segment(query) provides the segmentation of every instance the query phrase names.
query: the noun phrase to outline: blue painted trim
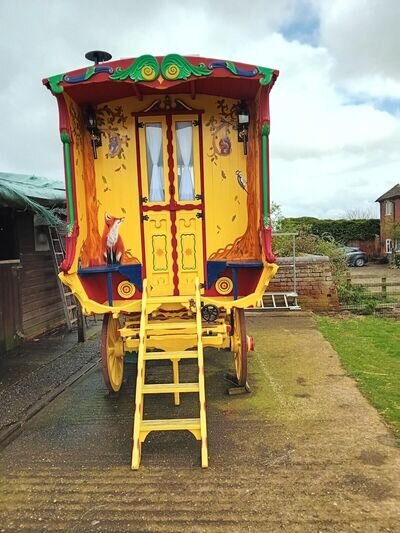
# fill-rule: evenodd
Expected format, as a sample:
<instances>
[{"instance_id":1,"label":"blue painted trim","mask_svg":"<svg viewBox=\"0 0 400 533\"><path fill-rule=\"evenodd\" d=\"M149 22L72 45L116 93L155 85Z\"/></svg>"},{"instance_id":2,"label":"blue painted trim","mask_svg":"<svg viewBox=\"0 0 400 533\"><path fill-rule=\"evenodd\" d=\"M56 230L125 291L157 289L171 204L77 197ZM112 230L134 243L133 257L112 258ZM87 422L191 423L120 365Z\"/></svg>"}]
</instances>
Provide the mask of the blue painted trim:
<instances>
[{"instance_id":1,"label":"blue painted trim","mask_svg":"<svg viewBox=\"0 0 400 533\"><path fill-rule=\"evenodd\" d=\"M79 268L78 270L78 274L83 275L97 274L100 273L118 272L119 270L120 265L107 265L103 266L100 266L84 268Z\"/></svg>"},{"instance_id":2,"label":"blue painted trim","mask_svg":"<svg viewBox=\"0 0 400 533\"><path fill-rule=\"evenodd\" d=\"M233 290L234 300L237 300L238 298L238 292L237 273L237 269L235 268L232 269L232 274Z\"/></svg>"},{"instance_id":3,"label":"blue painted trim","mask_svg":"<svg viewBox=\"0 0 400 533\"><path fill-rule=\"evenodd\" d=\"M143 288L142 283L143 279L142 274L142 264L134 264L132 265L119 265L119 273L124 276L139 289L140 292L143 292Z\"/></svg>"},{"instance_id":4,"label":"blue painted trim","mask_svg":"<svg viewBox=\"0 0 400 533\"><path fill-rule=\"evenodd\" d=\"M209 70L210 69L223 68L223 69L228 70L236 75L238 75L244 77L253 77L260 73L259 72L258 69L246 70L241 69L237 67L234 63L231 63L231 69L228 65L227 62L223 61L214 61L208 65Z\"/></svg>"},{"instance_id":5,"label":"blue painted trim","mask_svg":"<svg viewBox=\"0 0 400 533\"><path fill-rule=\"evenodd\" d=\"M113 305L112 290L112 272L107 272L107 286L108 302L111 307Z\"/></svg>"},{"instance_id":6,"label":"blue painted trim","mask_svg":"<svg viewBox=\"0 0 400 533\"><path fill-rule=\"evenodd\" d=\"M209 290L216 281L222 272L226 269L226 265L227 265L226 261L207 261L207 287Z\"/></svg>"},{"instance_id":7,"label":"blue painted trim","mask_svg":"<svg viewBox=\"0 0 400 533\"><path fill-rule=\"evenodd\" d=\"M87 76L87 70L83 73L77 76L71 77L67 75L64 77L64 81L72 84L81 82L85 81L90 78L94 75L103 72L111 74L115 71L114 70L113 68L109 66L95 66L94 69L93 73L88 77Z\"/></svg>"},{"instance_id":8,"label":"blue painted trim","mask_svg":"<svg viewBox=\"0 0 400 533\"><path fill-rule=\"evenodd\" d=\"M95 274L109 274L115 272L119 273L126 278L138 288L141 293L143 289L142 265L140 264L124 265L114 264L112 265L108 265L85 268L81 268L78 270L78 274L84 276Z\"/></svg>"},{"instance_id":9,"label":"blue painted trim","mask_svg":"<svg viewBox=\"0 0 400 533\"><path fill-rule=\"evenodd\" d=\"M232 268L232 269L245 268L262 268L264 263L260 262L249 262L235 261L231 261L226 263L226 266Z\"/></svg>"}]
</instances>

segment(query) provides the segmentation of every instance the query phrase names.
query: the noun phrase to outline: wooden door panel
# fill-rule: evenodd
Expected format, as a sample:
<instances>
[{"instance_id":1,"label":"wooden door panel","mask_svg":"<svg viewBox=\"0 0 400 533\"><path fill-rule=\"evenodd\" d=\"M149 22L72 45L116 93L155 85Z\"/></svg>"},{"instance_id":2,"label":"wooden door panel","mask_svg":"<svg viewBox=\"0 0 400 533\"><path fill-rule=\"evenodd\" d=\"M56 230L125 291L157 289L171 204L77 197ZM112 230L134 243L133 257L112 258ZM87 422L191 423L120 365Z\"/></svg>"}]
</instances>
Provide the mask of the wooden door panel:
<instances>
[{"instance_id":1,"label":"wooden door panel","mask_svg":"<svg viewBox=\"0 0 400 533\"><path fill-rule=\"evenodd\" d=\"M176 223L177 229L177 256L179 284L179 294L186 295L194 294L194 288L195 278L199 277L200 281L204 279L203 270L203 254L202 231L202 220L195 215L200 211L178 211Z\"/></svg>"},{"instance_id":2,"label":"wooden door panel","mask_svg":"<svg viewBox=\"0 0 400 533\"><path fill-rule=\"evenodd\" d=\"M144 226L146 255L146 268L150 291L151 296L161 296L173 294L173 275L171 245L171 231L170 214L166 210L165 212L148 212L149 219L143 222Z\"/></svg>"}]
</instances>

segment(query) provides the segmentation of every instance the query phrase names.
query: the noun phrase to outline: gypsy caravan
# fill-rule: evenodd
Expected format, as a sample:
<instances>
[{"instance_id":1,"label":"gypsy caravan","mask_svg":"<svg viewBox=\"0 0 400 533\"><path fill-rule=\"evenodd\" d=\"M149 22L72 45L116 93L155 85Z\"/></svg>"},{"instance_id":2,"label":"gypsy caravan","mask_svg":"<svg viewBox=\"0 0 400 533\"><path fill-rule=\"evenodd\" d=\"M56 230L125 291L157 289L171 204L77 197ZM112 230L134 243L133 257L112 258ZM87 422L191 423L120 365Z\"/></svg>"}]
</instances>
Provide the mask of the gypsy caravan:
<instances>
[{"instance_id":1,"label":"gypsy caravan","mask_svg":"<svg viewBox=\"0 0 400 533\"><path fill-rule=\"evenodd\" d=\"M201 443L201 466L208 466L203 349L208 347L232 350L236 384L245 388L247 383L247 355L254 345L246 330L244 309L257 305L276 270L271 245L269 167L269 95L278 75L277 70L230 61L170 54L163 57L144 55L135 59L112 61L109 53L96 51L85 55L94 65L47 78L44 83L56 97L59 111L60 134L64 155L68 210L67 255L60 267L60 277L76 296L85 314L104 313L101 343L101 355L105 384L112 391L118 391L123 383L124 353L135 351L138 355L133 436L132 469L139 469L142 444L152 430L189 430ZM199 417L192 418L145 420L143 414L144 398L152 394L171 395L177 406L183 393L196 393L199 400ZM146 379L146 362L171 360L172 383L147 384ZM179 361L192 358L198 366L198 381L183 384L179 378Z\"/></svg>"}]
</instances>

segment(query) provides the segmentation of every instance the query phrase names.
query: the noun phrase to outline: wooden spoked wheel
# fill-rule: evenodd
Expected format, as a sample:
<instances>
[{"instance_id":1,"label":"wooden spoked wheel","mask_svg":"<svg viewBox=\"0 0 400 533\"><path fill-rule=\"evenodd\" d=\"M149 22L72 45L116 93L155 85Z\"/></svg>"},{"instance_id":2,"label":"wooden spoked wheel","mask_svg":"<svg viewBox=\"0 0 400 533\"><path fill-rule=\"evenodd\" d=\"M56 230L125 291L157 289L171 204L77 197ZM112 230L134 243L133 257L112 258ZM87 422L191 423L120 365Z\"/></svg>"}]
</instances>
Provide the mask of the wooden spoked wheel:
<instances>
[{"instance_id":1,"label":"wooden spoked wheel","mask_svg":"<svg viewBox=\"0 0 400 533\"><path fill-rule=\"evenodd\" d=\"M118 331L121 326L119 318L115 319L111 314L105 314L104 316L101 337L101 356L103 376L106 387L111 391L116 392L120 390L123 378L123 367L124 363L123 354L123 343Z\"/></svg>"},{"instance_id":2,"label":"wooden spoked wheel","mask_svg":"<svg viewBox=\"0 0 400 533\"><path fill-rule=\"evenodd\" d=\"M231 347L234 357L234 363L238 385L245 387L247 383L247 361L248 345L246 333L246 328L244 310L239 308L233 308L231 315Z\"/></svg>"}]
</instances>

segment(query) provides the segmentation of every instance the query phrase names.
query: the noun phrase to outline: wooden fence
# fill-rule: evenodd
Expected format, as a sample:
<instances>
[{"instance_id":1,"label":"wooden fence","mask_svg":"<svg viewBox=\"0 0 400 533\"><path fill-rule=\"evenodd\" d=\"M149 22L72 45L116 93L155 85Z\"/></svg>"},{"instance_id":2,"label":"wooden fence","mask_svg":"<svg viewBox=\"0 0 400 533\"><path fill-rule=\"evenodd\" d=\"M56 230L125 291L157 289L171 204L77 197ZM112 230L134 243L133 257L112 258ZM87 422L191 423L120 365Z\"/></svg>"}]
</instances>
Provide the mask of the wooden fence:
<instances>
[{"instance_id":1,"label":"wooden fence","mask_svg":"<svg viewBox=\"0 0 400 533\"><path fill-rule=\"evenodd\" d=\"M364 275L348 275L346 282L346 290L340 291L340 302L342 308L351 310L364 309L368 307L377 309L381 308L396 307L400 307L400 278L388 278L387 276L377 277L372 277L368 274Z\"/></svg>"}]
</instances>

